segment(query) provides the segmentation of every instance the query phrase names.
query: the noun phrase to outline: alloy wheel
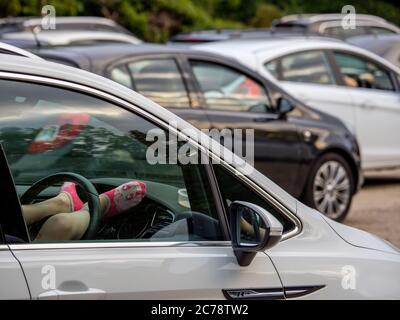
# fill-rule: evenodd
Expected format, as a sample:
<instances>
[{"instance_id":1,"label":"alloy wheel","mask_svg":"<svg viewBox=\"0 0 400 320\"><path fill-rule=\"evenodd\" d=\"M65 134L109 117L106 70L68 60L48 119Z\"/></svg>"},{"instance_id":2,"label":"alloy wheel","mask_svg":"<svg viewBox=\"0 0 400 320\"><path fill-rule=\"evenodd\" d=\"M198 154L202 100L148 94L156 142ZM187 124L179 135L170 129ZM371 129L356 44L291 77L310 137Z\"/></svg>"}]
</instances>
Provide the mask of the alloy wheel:
<instances>
[{"instance_id":1,"label":"alloy wheel","mask_svg":"<svg viewBox=\"0 0 400 320\"><path fill-rule=\"evenodd\" d=\"M332 160L323 163L316 173L313 185L313 195L316 208L330 218L335 219L339 218L345 211L351 198L351 186L350 179L346 170L340 162Z\"/></svg>"}]
</instances>

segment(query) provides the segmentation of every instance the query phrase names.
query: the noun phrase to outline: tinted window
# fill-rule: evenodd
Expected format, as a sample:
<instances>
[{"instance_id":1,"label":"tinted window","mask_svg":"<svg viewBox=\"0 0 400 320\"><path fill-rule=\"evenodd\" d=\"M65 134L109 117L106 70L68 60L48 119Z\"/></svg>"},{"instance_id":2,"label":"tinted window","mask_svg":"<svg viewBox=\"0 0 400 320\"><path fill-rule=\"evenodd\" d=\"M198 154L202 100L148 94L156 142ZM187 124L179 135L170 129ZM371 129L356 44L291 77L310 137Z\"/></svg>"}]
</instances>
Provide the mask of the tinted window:
<instances>
[{"instance_id":1,"label":"tinted window","mask_svg":"<svg viewBox=\"0 0 400 320\"><path fill-rule=\"evenodd\" d=\"M174 59L151 59L147 60L141 60L128 64L134 84L136 90L152 100L165 107L184 108L189 108L190 104L186 88L180 71Z\"/></svg>"},{"instance_id":2,"label":"tinted window","mask_svg":"<svg viewBox=\"0 0 400 320\"><path fill-rule=\"evenodd\" d=\"M396 33L392 30L386 28L380 27L369 27L370 33L377 34L377 35L382 34L394 34Z\"/></svg>"},{"instance_id":3,"label":"tinted window","mask_svg":"<svg viewBox=\"0 0 400 320\"><path fill-rule=\"evenodd\" d=\"M276 78L280 77L279 76L278 70L278 66L279 64L277 59L266 64L265 65L266 70L273 76Z\"/></svg>"},{"instance_id":4,"label":"tinted window","mask_svg":"<svg viewBox=\"0 0 400 320\"><path fill-rule=\"evenodd\" d=\"M248 112L265 112L271 110L270 103L266 92L263 86L246 75L230 68L218 64L196 61L192 61L191 64L193 72L205 97L207 104L210 109L215 109Z\"/></svg>"},{"instance_id":5,"label":"tinted window","mask_svg":"<svg viewBox=\"0 0 400 320\"><path fill-rule=\"evenodd\" d=\"M335 53L334 55L341 72L345 85L352 87L367 88L371 89L388 90L392 91L395 89L390 77L390 73L369 60L358 57L350 54L342 53Z\"/></svg>"},{"instance_id":6,"label":"tinted window","mask_svg":"<svg viewBox=\"0 0 400 320\"><path fill-rule=\"evenodd\" d=\"M337 38L347 38L361 35L368 34L368 30L366 27L358 26L354 29L344 29L340 26L336 27L329 27L325 29L323 33L328 36L334 37Z\"/></svg>"},{"instance_id":7,"label":"tinted window","mask_svg":"<svg viewBox=\"0 0 400 320\"><path fill-rule=\"evenodd\" d=\"M272 206L263 199L255 192L244 184L225 169L220 165L214 165L214 168L218 183L221 194L224 202L226 212L229 212L229 207L232 202L237 201L243 201L259 205L277 218L281 222L284 227L285 232L290 230L294 228L294 224L290 220L286 219Z\"/></svg>"},{"instance_id":8,"label":"tinted window","mask_svg":"<svg viewBox=\"0 0 400 320\"><path fill-rule=\"evenodd\" d=\"M127 68L124 64L123 66L119 66L112 69L110 77L111 77L111 79L129 88L133 89L133 85L132 82L131 77Z\"/></svg>"},{"instance_id":9,"label":"tinted window","mask_svg":"<svg viewBox=\"0 0 400 320\"><path fill-rule=\"evenodd\" d=\"M282 80L296 82L320 84L334 84L334 78L327 58L324 52L318 51L313 51L309 52L298 53L283 57L281 60L282 70Z\"/></svg>"},{"instance_id":10,"label":"tinted window","mask_svg":"<svg viewBox=\"0 0 400 320\"><path fill-rule=\"evenodd\" d=\"M144 182L147 187L146 198L136 207L120 216L105 222L96 240L120 240L125 239L159 241L182 240L220 240L219 226L213 200L203 166L195 164L183 164L165 157L165 161L155 163L149 162L148 149L159 138L149 139L148 132L162 132L166 138L164 145L170 144L168 139L175 141L176 137L170 137L167 132L142 117L102 100L76 92L35 84L0 80L0 141L4 147L17 186L29 185L48 175L59 172L71 172L80 174L89 179L96 179L100 193L128 181L137 180ZM157 149L156 155L169 153Z\"/></svg>"}]
</instances>

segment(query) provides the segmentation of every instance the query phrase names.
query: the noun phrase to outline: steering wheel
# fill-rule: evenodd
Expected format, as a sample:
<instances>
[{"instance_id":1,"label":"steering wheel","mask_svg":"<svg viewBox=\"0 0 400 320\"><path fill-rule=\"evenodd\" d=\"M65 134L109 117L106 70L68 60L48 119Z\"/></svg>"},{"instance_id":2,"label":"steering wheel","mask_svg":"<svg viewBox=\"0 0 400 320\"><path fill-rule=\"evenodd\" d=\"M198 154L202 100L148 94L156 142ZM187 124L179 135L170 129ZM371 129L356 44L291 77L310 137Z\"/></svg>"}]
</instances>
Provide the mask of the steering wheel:
<instances>
[{"instance_id":1,"label":"steering wheel","mask_svg":"<svg viewBox=\"0 0 400 320\"><path fill-rule=\"evenodd\" d=\"M101 220L100 215L100 205L98 193L93 184L87 179L81 175L69 172L62 172L50 175L36 182L21 196L20 200L22 204L31 204L42 191L57 183L69 182L73 182L80 186L87 194L88 200L90 219L89 225L86 232L82 238L85 240L93 239L96 235Z\"/></svg>"}]
</instances>

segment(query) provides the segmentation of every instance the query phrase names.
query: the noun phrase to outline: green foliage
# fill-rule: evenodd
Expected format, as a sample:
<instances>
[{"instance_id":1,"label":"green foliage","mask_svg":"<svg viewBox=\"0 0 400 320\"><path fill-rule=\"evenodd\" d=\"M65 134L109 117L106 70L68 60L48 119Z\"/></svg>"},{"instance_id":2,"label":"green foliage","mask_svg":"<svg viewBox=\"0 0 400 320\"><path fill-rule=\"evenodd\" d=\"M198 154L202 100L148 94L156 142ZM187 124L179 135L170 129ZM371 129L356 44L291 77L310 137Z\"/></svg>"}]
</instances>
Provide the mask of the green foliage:
<instances>
[{"instance_id":1,"label":"green foliage","mask_svg":"<svg viewBox=\"0 0 400 320\"><path fill-rule=\"evenodd\" d=\"M275 6L270 4L262 4L257 7L256 15L250 22L250 23L253 27L257 27L261 28L266 27L270 27L273 21L274 20L279 18L283 15L282 14L281 10Z\"/></svg>"},{"instance_id":2,"label":"green foliage","mask_svg":"<svg viewBox=\"0 0 400 320\"><path fill-rule=\"evenodd\" d=\"M103 16L117 21L142 39L149 41L164 42L172 35L179 32L215 28L240 28L249 26L260 27L269 27L273 19L287 14L300 13L324 13L333 12L340 13L343 6L349 4L355 5L358 13L366 13L378 15L400 26L400 10L395 0L352 0L350 4L348 0L212 0L0 0L0 17L15 16L39 16L43 5L49 4L54 5L58 16L83 15Z\"/></svg>"}]
</instances>

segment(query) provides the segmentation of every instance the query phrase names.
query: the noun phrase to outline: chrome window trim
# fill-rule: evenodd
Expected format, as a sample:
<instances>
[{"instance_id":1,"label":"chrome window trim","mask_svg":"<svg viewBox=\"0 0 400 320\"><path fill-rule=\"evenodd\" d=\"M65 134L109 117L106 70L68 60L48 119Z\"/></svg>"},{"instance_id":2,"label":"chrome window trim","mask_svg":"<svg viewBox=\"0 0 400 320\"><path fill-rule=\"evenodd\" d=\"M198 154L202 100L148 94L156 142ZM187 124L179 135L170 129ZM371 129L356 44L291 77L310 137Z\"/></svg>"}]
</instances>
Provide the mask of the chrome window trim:
<instances>
[{"instance_id":1,"label":"chrome window trim","mask_svg":"<svg viewBox=\"0 0 400 320\"><path fill-rule=\"evenodd\" d=\"M8 245L4 244L1 244L0 247L0 251L5 251L9 250L9 249Z\"/></svg>"},{"instance_id":2,"label":"chrome window trim","mask_svg":"<svg viewBox=\"0 0 400 320\"><path fill-rule=\"evenodd\" d=\"M9 244L10 249L14 251L25 250L43 250L66 249L105 249L110 248L115 249L122 248L157 248L172 247L176 248L183 247L231 247L232 245L230 241L200 241L162 242L130 242L126 241L102 242L81 242L59 243L40 243L18 244Z\"/></svg>"},{"instance_id":3,"label":"chrome window trim","mask_svg":"<svg viewBox=\"0 0 400 320\"><path fill-rule=\"evenodd\" d=\"M267 201L271 203L282 214L294 223L295 229L283 234L281 241L291 238L301 233L302 229L302 224L300 219L288 207L283 204L270 193L261 188L249 178L241 173L209 150L194 140L175 128L171 127L165 122L154 115L138 107L132 103L106 92L84 85L48 77L6 72L0 70L0 80L5 79L19 81L26 81L50 86L63 88L77 92L89 94L95 97L99 98L133 112L175 134L184 140L188 141L202 152L214 160L221 164L228 170L240 179L244 183L249 186ZM64 244L46 244L30 243L32 244L10 245L12 249L17 246L19 248L36 246L51 247L55 245L66 245ZM164 246L179 246L193 243L196 247L196 242L168 242ZM80 243L71 243L67 248L81 248ZM150 246L162 246L161 243L156 243L148 242ZM101 247L105 244L95 243L95 247ZM215 241L225 247L224 241ZM212 242L197 242L198 243L207 244ZM111 247L116 246L111 241ZM136 243L131 243L136 247Z\"/></svg>"}]
</instances>

